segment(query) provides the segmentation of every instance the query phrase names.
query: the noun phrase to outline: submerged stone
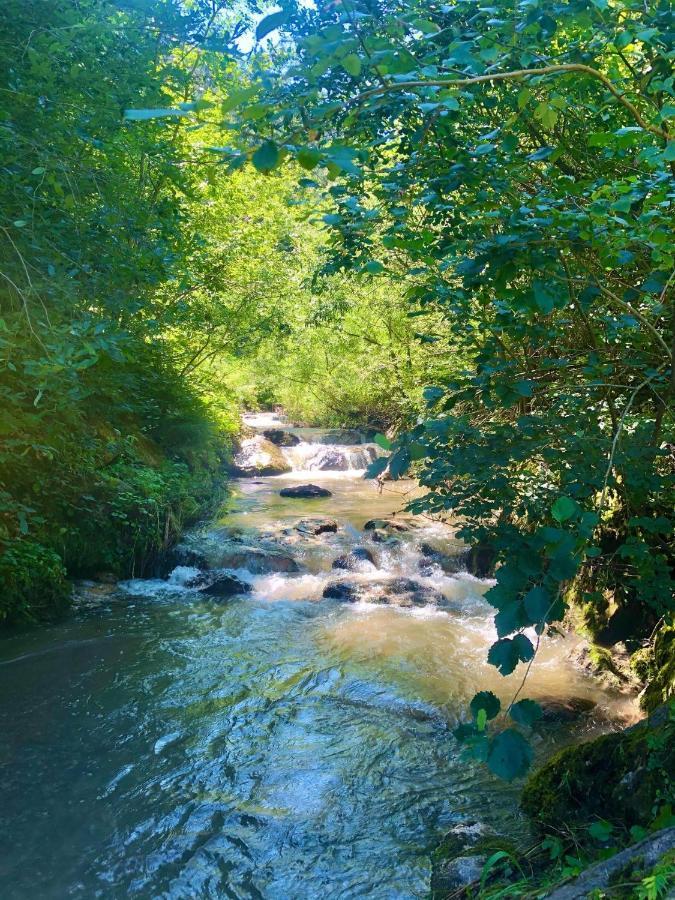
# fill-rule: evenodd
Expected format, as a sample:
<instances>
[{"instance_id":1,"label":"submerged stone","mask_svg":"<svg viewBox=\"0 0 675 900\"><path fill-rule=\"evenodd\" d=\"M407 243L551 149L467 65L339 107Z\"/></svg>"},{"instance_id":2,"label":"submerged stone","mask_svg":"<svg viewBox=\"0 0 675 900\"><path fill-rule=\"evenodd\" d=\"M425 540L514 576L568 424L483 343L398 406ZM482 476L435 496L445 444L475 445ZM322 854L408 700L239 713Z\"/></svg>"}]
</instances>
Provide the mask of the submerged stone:
<instances>
[{"instance_id":1,"label":"submerged stone","mask_svg":"<svg viewBox=\"0 0 675 900\"><path fill-rule=\"evenodd\" d=\"M280 492L280 496L289 498L304 499L310 499L327 497L332 496L332 492L325 488L312 484L307 484L284 488Z\"/></svg>"}]
</instances>

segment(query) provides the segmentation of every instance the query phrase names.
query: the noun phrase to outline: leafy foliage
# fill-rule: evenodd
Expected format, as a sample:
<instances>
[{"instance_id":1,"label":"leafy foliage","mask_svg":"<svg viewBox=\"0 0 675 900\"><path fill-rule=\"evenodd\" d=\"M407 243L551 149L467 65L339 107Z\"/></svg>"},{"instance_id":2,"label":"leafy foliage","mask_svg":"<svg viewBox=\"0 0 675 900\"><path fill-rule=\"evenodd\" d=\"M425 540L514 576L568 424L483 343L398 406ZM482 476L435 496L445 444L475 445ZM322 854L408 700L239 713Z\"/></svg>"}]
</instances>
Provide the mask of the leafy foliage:
<instances>
[{"instance_id":1,"label":"leafy foliage","mask_svg":"<svg viewBox=\"0 0 675 900\"><path fill-rule=\"evenodd\" d=\"M671 245L674 147L669 128L675 109L670 35L672 12L668 3L523 2L497 10L468 2L440 5L378 0L353 0L314 8L286 4L279 54L264 61L265 101L238 109L239 156L255 155L267 141L327 174L326 195L335 208L323 218L334 231L332 270L380 271L394 258L405 267L404 281L419 342L451 350L457 362L428 387L426 413L394 442L388 470L394 479L414 470L429 492L411 505L415 511L462 518L462 535L472 543L494 548L499 569L488 599L496 609L497 640L488 658L505 676L536 653L526 628L541 636L574 599L586 610L588 624L609 638L630 618L629 637L639 638L673 615L673 349L674 265ZM526 767L527 755L513 737L501 740L516 772Z\"/></svg>"}]
</instances>

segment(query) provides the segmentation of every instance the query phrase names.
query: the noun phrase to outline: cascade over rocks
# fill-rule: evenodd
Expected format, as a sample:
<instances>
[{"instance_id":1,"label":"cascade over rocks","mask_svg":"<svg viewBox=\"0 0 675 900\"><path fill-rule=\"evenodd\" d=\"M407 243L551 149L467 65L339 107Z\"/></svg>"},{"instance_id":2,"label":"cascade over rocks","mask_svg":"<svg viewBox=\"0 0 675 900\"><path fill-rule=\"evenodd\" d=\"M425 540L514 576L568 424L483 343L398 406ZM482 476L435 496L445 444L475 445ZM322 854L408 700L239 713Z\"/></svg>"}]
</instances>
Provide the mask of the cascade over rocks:
<instances>
[{"instance_id":1,"label":"cascade over rocks","mask_svg":"<svg viewBox=\"0 0 675 900\"><path fill-rule=\"evenodd\" d=\"M318 454L316 459L312 464L313 469L319 471L347 471L350 467L349 459L345 453L336 449L328 449Z\"/></svg>"},{"instance_id":2,"label":"cascade over rocks","mask_svg":"<svg viewBox=\"0 0 675 900\"><path fill-rule=\"evenodd\" d=\"M438 591L412 579L401 577L388 580L368 581L369 582L342 580L329 583L323 591L323 597L351 603L364 602L403 607L428 606L426 605L448 606L448 602L444 595Z\"/></svg>"},{"instance_id":3,"label":"cascade over rocks","mask_svg":"<svg viewBox=\"0 0 675 900\"><path fill-rule=\"evenodd\" d=\"M325 488L312 484L307 484L284 488L279 492L280 496L289 498L302 499L307 499L322 498L332 496L332 492Z\"/></svg>"},{"instance_id":4,"label":"cascade over rocks","mask_svg":"<svg viewBox=\"0 0 675 900\"><path fill-rule=\"evenodd\" d=\"M231 474L241 477L282 475L290 472L292 469L279 447L261 435L257 435L243 440L239 450L235 455L233 463L230 468Z\"/></svg>"},{"instance_id":5,"label":"cascade over rocks","mask_svg":"<svg viewBox=\"0 0 675 900\"><path fill-rule=\"evenodd\" d=\"M440 567L447 574L455 574L462 571L467 571L467 566L469 562L469 550L465 548L452 555L443 552L428 542L423 542L420 546L420 550L423 556L420 560L420 569L423 571L435 565Z\"/></svg>"},{"instance_id":6,"label":"cascade over rocks","mask_svg":"<svg viewBox=\"0 0 675 900\"><path fill-rule=\"evenodd\" d=\"M296 446L301 443L301 439L296 435L282 429L272 429L263 431L263 436L269 441L279 447L291 447Z\"/></svg>"},{"instance_id":7,"label":"cascade over rocks","mask_svg":"<svg viewBox=\"0 0 675 900\"><path fill-rule=\"evenodd\" d=\"M291 555L276 547L263 545L258 546L231 539L218 543L214 542L207 552L207 558L214 568L235 569L243 569L255 574L268 574L277 572L296 573L300 571L300 567L295 559Z\"/></svg>"},{"instance_id":8,"label":"cascade over rocks","mask_svg":"<svg viewBox=\"0 0 675 900\"><path fill-rule=\"evenodd\" d=\"M335 520L318 518L312 518L310 519L303 519L296 524L295 529L302 534L306 534L316 536L328 533L336 533L338 529L338 525Z\"/></svg>"},{"instance_id":9,"label":"cascade over rocks","mask_svg":"<svg viewBox=\"0 0 675 900\"><path fill-rule=\"evenodd\" d=\"M359 570L364 562L376 567L375 559L371 551L366 548L360 547L356 547L349 552L335 559L332 564L332 569Z\"/></svg>"}]
</instances>

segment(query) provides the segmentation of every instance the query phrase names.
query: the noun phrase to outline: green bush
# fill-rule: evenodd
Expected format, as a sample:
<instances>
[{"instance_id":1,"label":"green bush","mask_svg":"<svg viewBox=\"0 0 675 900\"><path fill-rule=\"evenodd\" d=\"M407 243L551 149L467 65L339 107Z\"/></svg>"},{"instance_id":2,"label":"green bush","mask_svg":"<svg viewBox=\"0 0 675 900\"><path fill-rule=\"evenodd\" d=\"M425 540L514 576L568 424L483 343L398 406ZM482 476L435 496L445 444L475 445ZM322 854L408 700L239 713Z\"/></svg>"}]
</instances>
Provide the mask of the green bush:
<instances>
[{"instance_id":1,"label":"green bush","mask_svg":"<svg viewBox=\"0 0 675 900\"><path fill-rule=\"evenodd\" d=\"M70 587L65 577L65 569L59 556L52 550L31 540L22 539L6 542L0 553L0 623L29 622L56 616L66 608L70 597Z\"/></svg>"}]
</instances>

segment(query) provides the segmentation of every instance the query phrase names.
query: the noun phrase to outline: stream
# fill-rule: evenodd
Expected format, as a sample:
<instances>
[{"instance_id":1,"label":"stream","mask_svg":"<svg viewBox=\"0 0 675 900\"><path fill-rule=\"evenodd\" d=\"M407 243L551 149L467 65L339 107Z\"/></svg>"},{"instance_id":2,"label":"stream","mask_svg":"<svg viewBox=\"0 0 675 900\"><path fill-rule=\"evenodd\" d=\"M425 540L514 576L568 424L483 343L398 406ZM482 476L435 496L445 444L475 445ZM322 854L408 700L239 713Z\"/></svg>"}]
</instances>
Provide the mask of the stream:
<instances>
[{"instance_id":1,"label":"stream","mask_svg":"<svg viewBox=\"0 0 675 900\"><path fill-rule=\"evenodd\" d=\"M519 787L497 781L482 766L464 760L451 732L476 690L489 689L508 699L523 673L504 679L484 661L494 633L484 594L491 584L447 563L463 553L451 527L400 512L417 489L412 482L368 482L361 471L378 450L368 443L345 444L325 430L291 428L267 413L246 418L253 430L284 429L301 442L282 450L293 470L284 475L235 479L222 518L188 534L166 579L135 579L115 585L83 585L75 612L64 622L6 637L0 643L0 879L3 900L46 898L261 898L265 900L422 898L428 896L431 849L455 823L480 821L515 839L528 833L517 805ZM559 745L635 719L634 701L603 690L567 660L574 638L547 639L533 669L526 694L552 704L575 696L594 708L570 722L544 725L534 742L540 760ZM205 594L201 572L207 565L241 579L246 591L227 598ZM329 489L331 496L306 499L279 496L281 488L310 483ZM374 560L348 558L349 569L332 569L335 560L358 547ZM390 521L368 531L363 528L372 518Z\"/></svg>"}]
</instances>

